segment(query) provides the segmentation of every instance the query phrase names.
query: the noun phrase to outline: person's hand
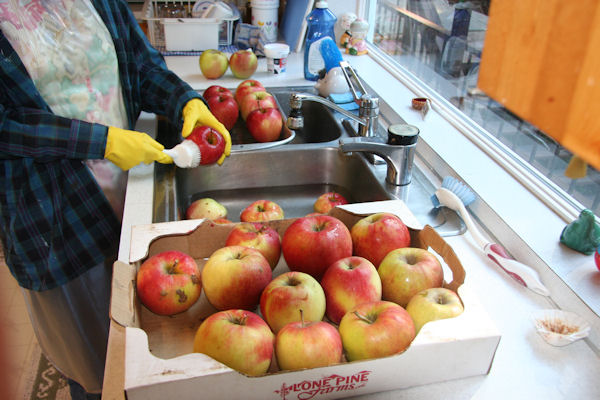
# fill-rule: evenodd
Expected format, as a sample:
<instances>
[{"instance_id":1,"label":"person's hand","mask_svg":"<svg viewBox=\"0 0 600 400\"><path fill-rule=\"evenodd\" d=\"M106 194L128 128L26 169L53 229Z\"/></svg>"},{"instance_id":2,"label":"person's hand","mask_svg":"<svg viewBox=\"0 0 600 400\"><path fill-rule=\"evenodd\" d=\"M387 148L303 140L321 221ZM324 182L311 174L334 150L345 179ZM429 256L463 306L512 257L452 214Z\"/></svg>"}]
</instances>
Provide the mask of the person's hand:
<instances>
[{"instance_id":1,"label":"person's hand","mask_svg":"<svg viewBox=\"0 0 600 400\"><path fill-rule=\"evenodd\" d=\"M194 98L186 103L183 109L182 115L183 117L183 125L181 134L185 138L190 135L194 128L197 124L211 127L219 132L225 140L226 145L223 154L217 162L220 166L226 157L230 155L231 147L231 139L228 131L223 124L218 121L210 111L203 101L197 98Z\"/></svg>"},{"instance_id":2,"label":"person's hand","mask_svg":"<svg viewBox=\"0 0 600 400\"><path fill-rule=\"evenodd\" d=\"M145 133L123 129L115 127L109 127L105 152L105 158L109 160L123 170L127 170L141 163L149 164L155 161L165 164L173 163L172 158L163 152L164 146L153 139Z\"/></svg>"}]
</instances>

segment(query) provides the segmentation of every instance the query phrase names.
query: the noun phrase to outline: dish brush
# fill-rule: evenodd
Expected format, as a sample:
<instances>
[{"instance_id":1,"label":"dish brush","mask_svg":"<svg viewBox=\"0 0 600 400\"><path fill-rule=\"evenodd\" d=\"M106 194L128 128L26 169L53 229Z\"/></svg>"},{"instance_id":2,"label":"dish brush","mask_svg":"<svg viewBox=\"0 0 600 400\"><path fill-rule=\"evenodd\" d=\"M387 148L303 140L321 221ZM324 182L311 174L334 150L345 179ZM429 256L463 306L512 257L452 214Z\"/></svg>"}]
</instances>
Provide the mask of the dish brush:
<instances>
[{"instance_id":1,"label":"dish brush","mask_svg":"<svg viewBox=\"0 0 600 400\"><path fill-rule=\"evenodd\" d=\"M459 213L465 223L473 238L481 248L484 253L510 276L522 285L543 296L550 296L550 292L542 283L536 271L530 267L515 260L511 257L501 245L491 242L484 237L474 223L466 207L475 200L475 195L466 185L452 177L445 177L442 183L442 187L437 190L431 198L432 202L436 208L442 205L454 210Z\"/></svg>"},{"instance_id":2,"label":"dish brush","mask_svg":"<svg viewBox=\"0 0 600 400\"><path fill-rule=\"evenodd\" d=\"M172 158L177 167L182 168L195 168L200 164L201 160L201 155L200 150L194 142L190 140L184 140L175 146L171 149L164 149L163 152L168 155Z\"/></svg>"}]
</instances>

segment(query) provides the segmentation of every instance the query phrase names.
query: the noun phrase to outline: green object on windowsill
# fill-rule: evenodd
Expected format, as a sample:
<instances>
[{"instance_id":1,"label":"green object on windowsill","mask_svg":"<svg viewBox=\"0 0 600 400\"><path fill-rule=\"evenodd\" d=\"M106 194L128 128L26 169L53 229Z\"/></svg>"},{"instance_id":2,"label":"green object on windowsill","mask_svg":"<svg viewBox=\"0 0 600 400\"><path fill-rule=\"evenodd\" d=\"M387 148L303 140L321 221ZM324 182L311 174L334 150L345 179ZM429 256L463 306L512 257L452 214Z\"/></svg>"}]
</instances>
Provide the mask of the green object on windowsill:
<instances>
[{"instance_id":1,"label":"green object on windowsill","mask_svg":"<svg viewBox=\"0 0 600 400\"><path fill-rule=\"evenodd\" d=\"M580 214L578 219L568 224L563 230L560 237L560 242L572 249L587 255L592 255L596 250L600 244L600 226L595 221L594 213L588 209L584 209Z\"/></svg>"}]
</instances>

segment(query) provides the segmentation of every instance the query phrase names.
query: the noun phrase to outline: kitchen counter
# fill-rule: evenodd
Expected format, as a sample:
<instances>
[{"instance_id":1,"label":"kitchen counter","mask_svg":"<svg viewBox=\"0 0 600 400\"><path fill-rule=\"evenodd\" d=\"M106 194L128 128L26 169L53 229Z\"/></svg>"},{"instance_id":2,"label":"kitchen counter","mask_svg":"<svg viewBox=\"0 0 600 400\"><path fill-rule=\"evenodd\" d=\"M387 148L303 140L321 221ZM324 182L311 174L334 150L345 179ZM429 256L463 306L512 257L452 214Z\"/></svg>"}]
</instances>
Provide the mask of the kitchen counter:
<instances>
[{"instance_id":1,"label":"kitchen counter","mask_svg":"<svg viewBox=\"0 0 600 400\"><path fill-rule=\"evenodd\" d=\"M456 380L411 388L399 391L378 393L358 397L364 399L410 398L415 399L504 399L508 398L583 399L600 398L600 360L598 352L600 322L598 317L586 307L563 281L544 265L535 264L544 282L554 295L551 299L540 296L517 284L506 276L497 266L481 254L468 234L445 238L453 248L466 269L466 282L474 291L503 336L488 375ZM434 143L438 140L432 133L441 131L449 135L457 129L433 109L425 122L409 108L410 99L416 95L391 76L368 56L350 58L352 64L367 83L410 124L420 126L422 139ZM554 308L560 303L561 308L576 312L585 317L592 325L592 332L589 338L563 347L552 347L537 334L531 321L531 313L539 309ZM150 223L152 214L153 166L142 165L130 170L119 256L120 260L128 262L130 229L134 225ZM124 343L124 328L112 321L103 394L103 399L123 399ZM240 81L228 72L225 77L214 81L205 80L199 72L197 57L167 57L167 64L194 88L201 91L212 84L235 88ZM303 86L311 83L302 78L302 55L293 53L288 60L288 71L282 76L267 75L265 59L261 59L256 73L252 78L260 81L266 86ZM143 114L138 125L148 131L152 128L152 115ZM458 160L455 168L460 167ZM499 172L498 179L503 179Z\"/></svg>"}]
</instances>

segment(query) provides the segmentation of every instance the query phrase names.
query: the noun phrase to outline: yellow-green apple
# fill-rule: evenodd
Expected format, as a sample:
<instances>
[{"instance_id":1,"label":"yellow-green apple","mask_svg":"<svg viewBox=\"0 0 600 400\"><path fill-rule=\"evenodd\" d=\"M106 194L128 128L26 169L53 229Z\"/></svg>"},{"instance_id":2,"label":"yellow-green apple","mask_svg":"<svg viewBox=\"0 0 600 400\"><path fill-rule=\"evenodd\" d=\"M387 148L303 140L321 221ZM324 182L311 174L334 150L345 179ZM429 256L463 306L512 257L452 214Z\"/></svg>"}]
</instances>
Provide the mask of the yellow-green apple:
<instances>
[{"instance_id":1,"label":"yellow-green apple","mask_svg":"<svg viewBox=\"0 0 600 400\"><path fill-rule=\"evenodd\" d=\"M283 125L282 113L276 108L266 108L259 107L248 114L246 121L246 126L254 139L258 142L264 143L267 142L271 142L279 139Z\"/></svg>"},{"instance_id":2,"label":"yellow-green apple","mask_svg":"<svg viewBox=\"0 0 600 400\"><path fill-rule=\"evenodd\" d=\"M234 98L230 95L214 95L207 100L210 111L215 117L220 122L224 125L227 130L231 130L237 121L239 114L239 108Z\"/></svg>"},{"instance_id":3,"label":"yellow-green apple","mask_svg":"<svg viewBox=\"0 0 600 400\"><path fill-rule=\"evenodd\" d=\"M216 220L224 218L227 216L227 210L225 206L215 200L211 198L202 198L192 202L186 210L186 219L200 219L202 218L212 220Z\"/></svg>"},{"instance_id":4,"label":"yellow-green apple","mask_svg":"<svg viewBox=\"0 0 600 400\"><path fill-rule=\"evenodd\" d=\"M304 272L312 275L315 279L320 280L328 267L338 260L352 255L352 242L350 231L339 219L325 215L298 218L284 232L282 240L282 253L290 270Z\"/></svg>"},{"instance_id":5,"label":"yellow-green apple","mask_svg":"<svg viewBox=\"0 0 600 400\"><path fill-rule=\"evenodd\" d=\"M375 267L378 268L382 260L390 251L398 248L410 246L410 234L407 227L400 218L393 214L389 213L375 213L359 220L351 227L351 232L353 244L354 254L365 258L372 262Z\"/></svg>"},{"instance_id":6,"label":"yellow-green apple","mask_svg":"<svg viewBox=\"0 0 600 400\"><path fill-rule=\"evenodd\" d=\"M208 79L217 79L224 75L229 65L229 61L226 54L218 50L214 49L209 49L204 51L203 51L199 58L199 64L202 74Z\"/></svg>"},{"instance_id":7,"label":"yellow-green apple","mask_svg":"<svg viewBox=\"0 0 600 400\"><path fill-rule=\"evenodd\" d=\"M380 278L376 269L371 262L364 258L356 256L351 256L339 260L333 263L326 271L321 281L321 285L325 293L326 301L326 313L329 319L335 324L339 324L344 314L358 305L367 302L378 301L382 299L382 287Z\"/></svg>"},{"instance_id":8,"label":"yellow-green apple","mask_svg":"<svg viewBox=\"0 0 600 400\"><path fill-rule=\"evenodd\" d=\"M324 321L306 322L301 317L301 321L288 323L277 333L275 341L275 352L278 365L281 370L293 370L322 367L340 363L342 359L343 351L341 339L339 332L334 326Z\"/></svg>"},{"instance_id":9,"label":"yellow-green apple","mask_svg":"<svg viewBox=\"0 0 600 400\"><path fill-rule=\"evenodd\" d=\"M402 307L392 302L382 301L361 304L345 314L340 323L339 330L346 358L351 361L384 357L403 352L411 343L416 335L413 321L407 311Z\"/></svg>"},{"instance_id":10,"label":"yellow-green apple","mask_svg":"<svg viewBox=\"0 0 600 400\"><path fill-rule=\"evenodd\" d=\"M278 108L274 97L269 93L265 91L257 91L245 95L242 99L239 105L241 117L245 121L250 112L260 108Z\"/></svg>"},{"instance_id":11,"label":"yellow-green apple","mask_svg":"<svg viewBox=\"0 0 600 400\"><path fill-rule=\"evenodd\" d=\"M325 295L322 288L316 279L306 273L290 271L280 275L275 278L266 286L261 295L260 302L260 310L263 317L275 334L288 323L300 321L301 316L298 310L303 310L303 318L307 321L321 321L325 315L326 305Z\"/></svg>"},{"instance_id":12,"label":"yellow-green apple","mask_svg":"<svg viewBox=\"0 0 600 400\"><path fill-rule=\"evenodd\" d=\"M432 288L441 287L443 283L443 270L441 264L435 255L427 250L419 248L406 247L393 250L384 258L379 267L378 271L382 284L382 296L383 300L388 300L405 307L413 296L422 290Z\"/></svg>"},{"instance_id":13,"label":"yellow-green apple","mask_svg":"<svg viewBox=\"0 0 600 400\"><path fill-rule=\"evenodd\" d=\"M194 339L193 352L203 353L233 369L247 375L254 376L265 374L270 366L274 350L274 344L275 336L262 318L258 315L246 310L234 309L214 313L204 320L197 330Z\"/></svg>"},{"instance_id":14,"label":"yellow-green apple","mask_svg":"<svg viewBox=\"0 0 600 400\"><path fill-rule=\"evenodd\" d=\"M240 218L240 222L259 222L275 220L280 220L284 218L284 212L278 204L272 201L262 199L254 202L241 211Z\"/></svg>"},{"instance_id":15,"label":"yellow-green apple","mask_svg":"<svg viewBox=\"0 0 600 400\"><path fill-rule=\"evenodd\" d=\"M232 54L229 60L229 65L232 72L235 77L241 79L246 79L253 75L257 68L257 57L251 49L247 49L245 50L239 50Z\"/></svg>"},{"instance_id":16,"label":"yellow-green apple","mask_svg":"<svg viewBox=\"0 0 600 400\"><path fill-rule=\"evenodd\" d=\"M220 158L224 151L225 147L225 140L221 134L216 130L208 126L197 125L186 139L187 140L191 140L197 145L200 152L200 165L206 165L214 163Z\"/></svg>"},{"instance_id":17,"label":"yellow-green apple","mask_svg":"<svg viewBox=\"0 0 600 400\"><path fill-rule=\"evenodd\" d=\"M277 231L267 225L260 223L240 223L233 227L226 239L226 246L238 245L253 248L259 251L268 261L272 270L274 270L280 258L281 250L281 240Z\"/></svg>"},{"instance_id":18,"label":"yellow-green apple","mask_svg":"<svg viewBox=\"0 0 600 400\"><path fill-rule=\"evenodd\" d=\"M219 85L210 85L203 93L203 95L204 99L208 101L211 97L219 95L224 96L228 96L233 97L233 93L229 89Z\"/></svg>"},{"instance_id":19,"label":"yellow-green apple","mask_svg":"<svg viewBox=\"0 0 600 400\"><path fill-rule=\"evenodd\" d=\"M191 307L200 297L202 287L200 270L193 257L178 251L165 251L152 256L142 263L137 273L136 280L136 288L139 299L150 311L160 315L171 315L183 312Z\"/></svg>"},{"instance_id":20,"label":"yellow-green apple","mask_svg":"<svg viewBox=\"0 0 600 400\"><path fill-rule=\"evenodd\" d=\"M235 91L234 97L236 101L239 105L244 96L253 92L260 91L265 91L264 87L258 80L249 79L240 83L237 87Z\"/></svg>"},{"instance_id":21,"label":"yellow-green apple","mask_svg":"<svg viewBox=\"0 0 600 400\"><path fill-rule=\"evenodd\" d=\"M426 289L414 295L411 299L406 307L407 311L411 316L415 325L416 334L428 322L443 319L456 317L461 314L464 310L462 303L458 295L450 289L438 287L434 288Z\"/></svg>"},{"instance_id":22,"label":"yellow-green apple","mask_svg":"<svg viewBox=\"0 0 600 400\"><path fill-rule=\"evenodd\" d=\"M341 194L336 192L328 192L319 196L315 202L313 206L315 212L319 213L324 214L328 213L331 209L338 205L342 205L348 203L347 199Z\"/></svg>"},{"instance_id":23,"label":"yellow-green apple","mask_svg":"<svg viewBox=\"0 0 600 400\"><path fill-rule=\"evenodd\" d=\"M271 267L265 257L257 250L242 246L225 246L213 252L202 269L202 282L207 299L217 310L238 309L254 310L258 304L262 291L272 279Z\"/></svg>"}]
</instances>

